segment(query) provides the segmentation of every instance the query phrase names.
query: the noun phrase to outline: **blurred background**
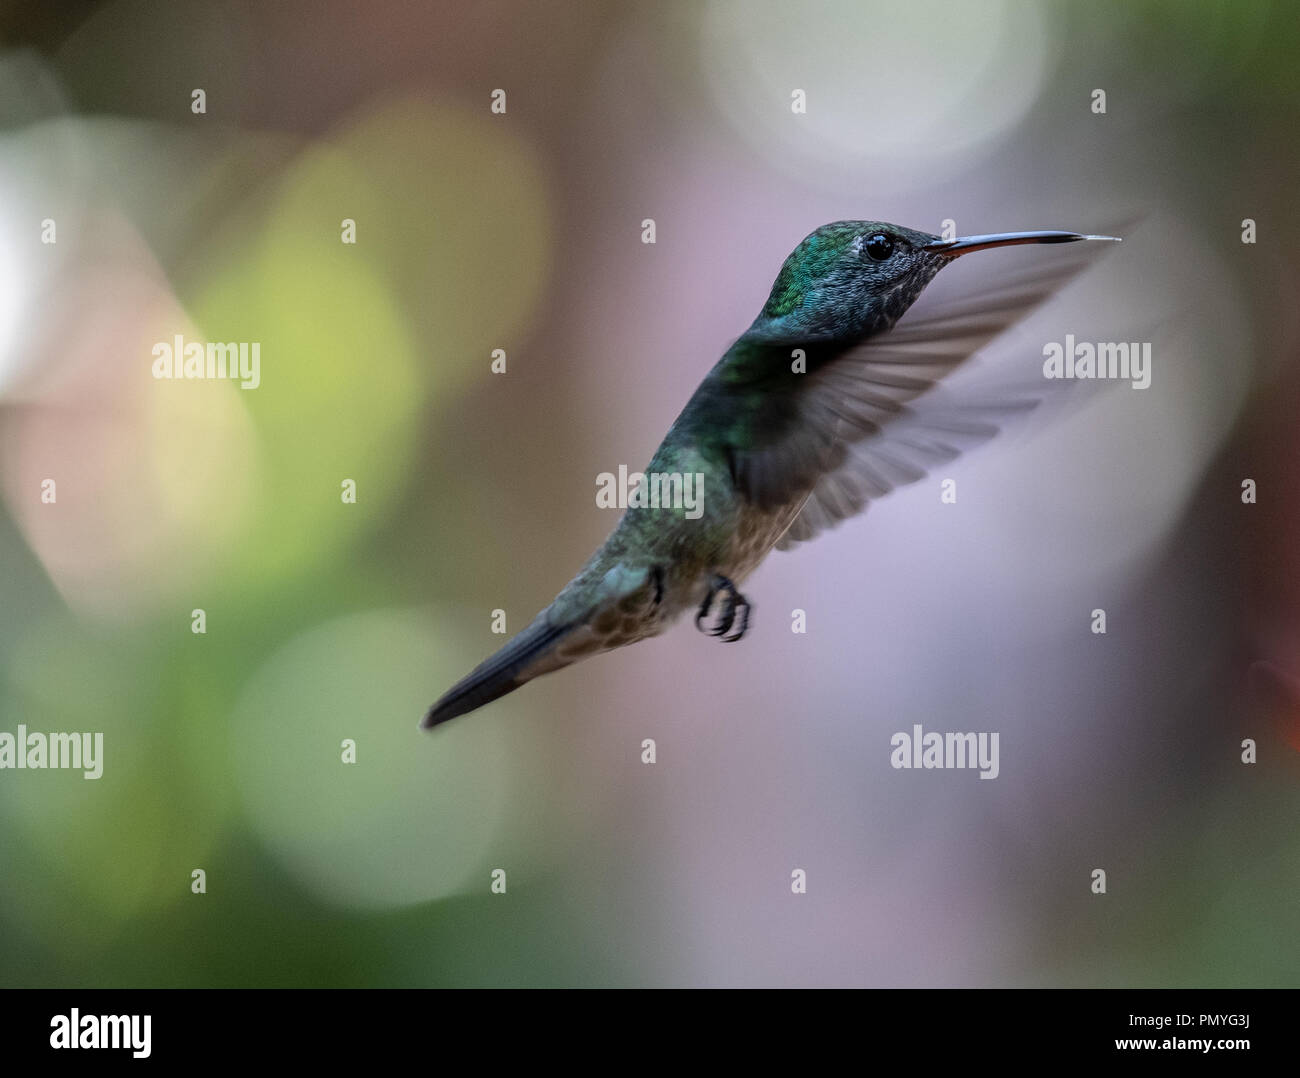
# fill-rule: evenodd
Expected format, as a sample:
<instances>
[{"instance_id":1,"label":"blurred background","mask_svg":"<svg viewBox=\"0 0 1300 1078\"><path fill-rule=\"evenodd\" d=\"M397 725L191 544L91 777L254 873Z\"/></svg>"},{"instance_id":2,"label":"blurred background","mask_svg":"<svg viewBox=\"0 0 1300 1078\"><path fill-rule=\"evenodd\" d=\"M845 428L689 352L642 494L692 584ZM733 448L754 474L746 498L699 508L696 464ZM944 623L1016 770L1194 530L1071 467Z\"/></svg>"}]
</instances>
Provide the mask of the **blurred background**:
<instances>
[{"instance_id":1,"label":"blurred background","mask_svg":"<svg viewBox=\"0 0 1300 1078\"><path fill-rule=\"evenodd\" d=\"M1284 0L1067 4L1013 2L369 3L89 0L0 4L0 730L103 731L105 773L0 770L0 983L11 986L672 985L1295 985L1300 962L1300 681L1300 340L1295 202L1300 23ZM940 505L937 477L901 491L812 544L772 556L746 584L756 617L744 644L726 648L682 625L668 635L550 676L430 735L415 728L424 707L498 645L493 610L516 632L569 580L618 519L594 504L598 473L642 467L697 382L758 311L784 257L809 230L839 218L880 219L930 231L1126 228L1125 241L1018 335L1030 375L1053 339L1152 341L1151 388L1112 387L957 461L958 504ZM918 722L927 730L1000 732L1000 776L890 768L890 737ZM153 379L152 346L185 340L261 342L261 385ZM1020 252L982 255L947 272L994 273Z\"/></svg>"}]
</instances>

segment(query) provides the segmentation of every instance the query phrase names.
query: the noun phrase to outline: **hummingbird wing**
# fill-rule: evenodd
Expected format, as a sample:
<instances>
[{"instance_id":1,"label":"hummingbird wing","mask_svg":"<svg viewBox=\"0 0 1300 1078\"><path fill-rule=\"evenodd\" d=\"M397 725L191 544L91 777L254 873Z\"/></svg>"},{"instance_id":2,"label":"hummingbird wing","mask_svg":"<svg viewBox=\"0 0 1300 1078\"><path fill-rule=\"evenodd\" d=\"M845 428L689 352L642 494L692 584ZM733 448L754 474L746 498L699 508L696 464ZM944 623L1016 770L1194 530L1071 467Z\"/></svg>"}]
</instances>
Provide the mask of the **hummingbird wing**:
<instances>
[{"instance_id":1,"label":"hummingbird wing","mask_svg":"<svg viewBox=\"0 0 1300 1078\"><path fill-rule=\"evenodd\" d=\"M1041 399L1031 391L1038 388L1022 384L988 399L968 400L937 387L903 408L879 434L851 442L843 462L818 480L802 508L776 546L786 551L865 509L870 502L884 496L897 487L921 480L935 468L954 460L964 452L994 437L1006 422L1037 407Z\"/></svg>"},{"instance_id":2,"label":"hummingbird wing","mask_svg":"<svg viewBox=\"0 0 1300 1078\"><path fill-rule=\"evenodd\" d=\"M1013 386L981 387L962 397L943 392L939 383L993 340L1055 294L1095 259L1097 252L1090 243L1054 248L1047 257L1024 259L1023 267L995 278L954 272L956 287L938 288L942 274L892 329L839 352L807 373L767 383L755 419L728 448L737 487L760 506L787 504L806 496L804 506L777 547L784 550L857 513L896 487L922 479L934 467L993 437L1007 419L1034 408L1047 387L1036 365ZM788 370L789 347L778 352Z\"/></svg>"}]
</instances>

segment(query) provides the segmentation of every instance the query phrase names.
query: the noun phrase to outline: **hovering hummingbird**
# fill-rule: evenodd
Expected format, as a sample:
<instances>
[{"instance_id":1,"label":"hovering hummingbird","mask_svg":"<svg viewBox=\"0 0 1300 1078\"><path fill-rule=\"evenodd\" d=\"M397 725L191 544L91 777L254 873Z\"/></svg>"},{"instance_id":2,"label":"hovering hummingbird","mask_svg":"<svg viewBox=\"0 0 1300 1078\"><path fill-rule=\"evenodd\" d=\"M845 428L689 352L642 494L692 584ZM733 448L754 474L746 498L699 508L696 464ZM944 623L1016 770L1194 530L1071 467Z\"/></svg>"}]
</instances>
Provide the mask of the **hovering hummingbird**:
<instances>
[{"instance_id":1,"label":"hovering hummingbird","mask_svg":"<svg viewBox=\"0 0 1300 1078\"><path fill-rule=\"evenodd\" d=\"M583 569L528 626L444 694L423 716L426 729L481 707L539 676L595 654L660 634L685 612L694 612L696 628L729 642L745 635L752 606L737 588L774 547L785 549L864 509L865 505L998 432L988 412L922 407L945 375L1052 294L1084 265L1081 258L1035 264L1003 278L985 278L962 299L896 325L942 268L967 253L1024 244L1069 244L1118 239L1063 231L1019 232L948 239L882 222L845 221L824 225L805 238L786 260L759 315L705 377L659 446L645 474L702 476L699 507L633 505Z\"/></svg>"}]
</instances>

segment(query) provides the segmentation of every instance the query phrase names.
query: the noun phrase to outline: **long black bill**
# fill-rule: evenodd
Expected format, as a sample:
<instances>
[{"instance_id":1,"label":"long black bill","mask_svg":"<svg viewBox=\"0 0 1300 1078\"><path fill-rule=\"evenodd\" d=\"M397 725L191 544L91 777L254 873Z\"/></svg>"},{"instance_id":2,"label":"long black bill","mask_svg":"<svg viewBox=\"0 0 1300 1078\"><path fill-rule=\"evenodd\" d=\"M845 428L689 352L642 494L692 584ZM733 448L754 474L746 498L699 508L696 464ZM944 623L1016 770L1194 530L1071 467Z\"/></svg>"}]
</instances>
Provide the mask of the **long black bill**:
<instances>
[{"instance_id":1,"label":"long black bill","mask_svg":"<svg viewBox=\"0 0 1300 1078\"><path fill-rule=\"evenodd\" d=\"M926 245L924 249L951 257L955 257L975 251L1022 244L1065 243L1080 241L1101 241L1122 242L1119 237L1088 235L1064 231L1027 231L1021 232L968 236L949 240L939 240Z\"/></svg>"}]
</instances>

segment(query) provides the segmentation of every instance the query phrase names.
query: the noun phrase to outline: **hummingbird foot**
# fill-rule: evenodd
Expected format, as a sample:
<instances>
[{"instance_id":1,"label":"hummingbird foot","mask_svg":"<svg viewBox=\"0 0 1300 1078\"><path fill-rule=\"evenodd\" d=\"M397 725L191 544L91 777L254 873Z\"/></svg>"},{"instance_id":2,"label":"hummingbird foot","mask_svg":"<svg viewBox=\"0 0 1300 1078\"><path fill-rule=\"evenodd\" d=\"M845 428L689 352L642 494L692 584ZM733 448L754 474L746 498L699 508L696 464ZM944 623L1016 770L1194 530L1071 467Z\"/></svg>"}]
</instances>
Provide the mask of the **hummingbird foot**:
<instances>
[{"instance_id":1,"label":"hummingbird foot","mask_svg":"<svg viewBox=\"0 0 1300 1078\"><path fill-rule=\"evenodd\" d=\"M698 630L720 638L725 642L735 642L743 637L747 629L751 607L749 602L741 595L731 581L720 575L715 575L711 580L709 590L696 615L695 624ZM706 629L703 622L713 608L714 600L718 598L717 622L711 627Z\"/></svg>"}]
</instances>

